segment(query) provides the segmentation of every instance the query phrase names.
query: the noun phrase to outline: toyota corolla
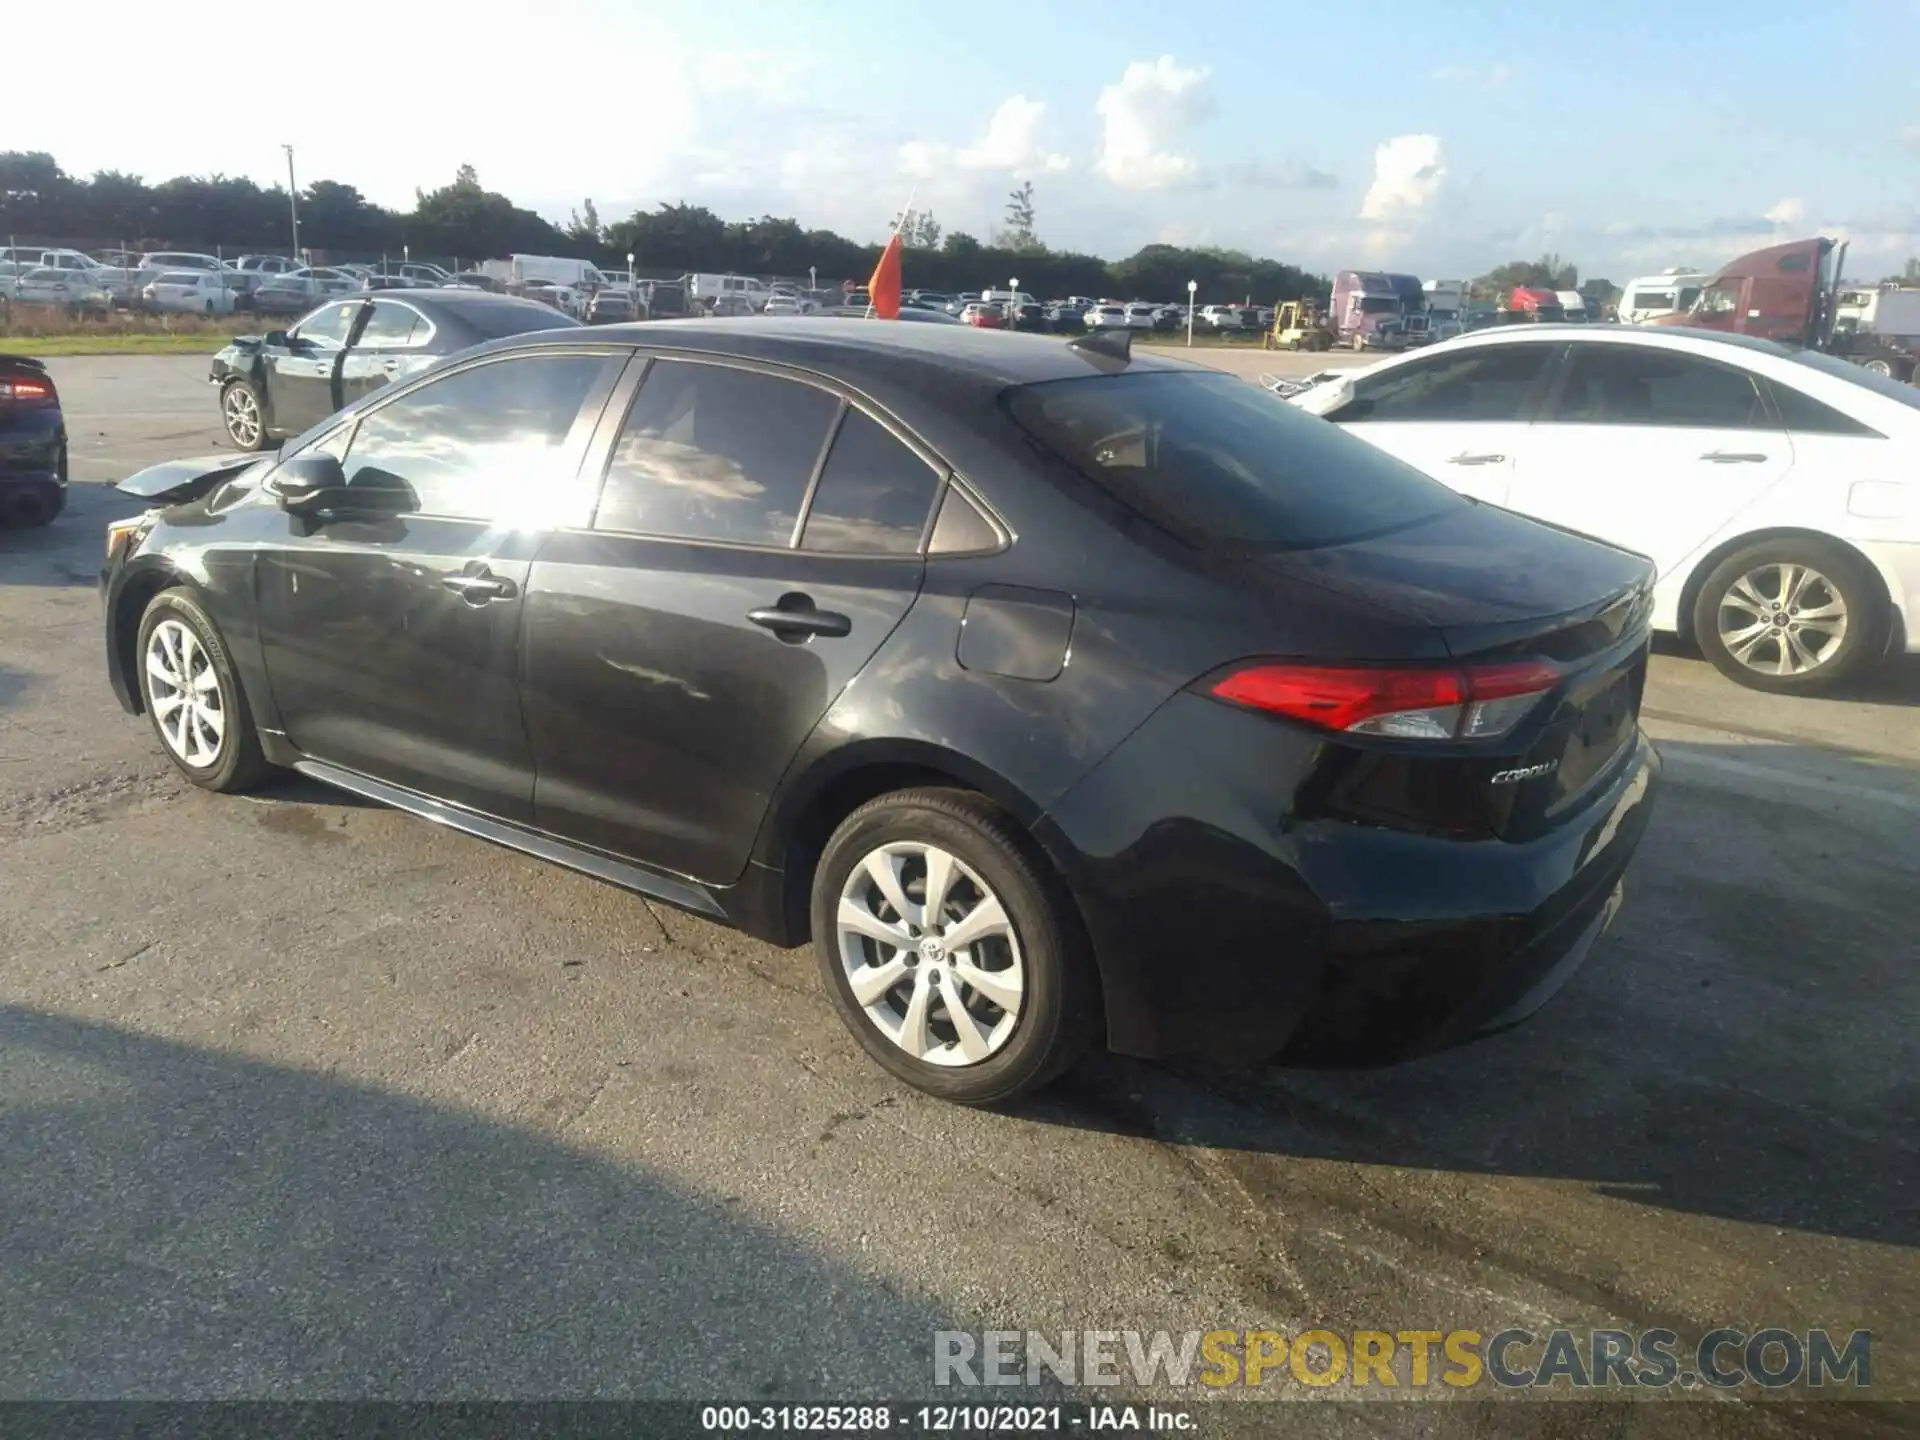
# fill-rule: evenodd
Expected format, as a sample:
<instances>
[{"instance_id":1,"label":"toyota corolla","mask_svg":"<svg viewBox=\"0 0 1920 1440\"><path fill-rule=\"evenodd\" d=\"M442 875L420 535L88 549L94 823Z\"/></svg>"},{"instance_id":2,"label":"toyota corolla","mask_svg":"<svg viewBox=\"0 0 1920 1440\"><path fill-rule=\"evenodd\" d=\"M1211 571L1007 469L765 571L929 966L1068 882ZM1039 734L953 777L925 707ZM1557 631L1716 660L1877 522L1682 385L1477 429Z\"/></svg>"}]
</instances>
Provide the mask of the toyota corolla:
<instances>
[{"instance_id":1,"label":"toyota corolla","mask_svg":"<svg viewBox=\"0 0 1920 1440\"><path fill-rule=\"evenodd\" d=\"M173 463L122 483L155 507L110 531L104 576L106 668L119 698L195 785L238 791L283 767L817 955L825 989L860 1044L904 1081L957 1102L998 1102L1047 1081L1096 1041L1125 1054L1395 1059L1505 1027L1537 1009L1606 929L1647 817L1657 762L1638 725L1651 610L1647 559L1469 499L1253 386L1176 359L1132 355L1124 332L1063 341L946 327L799 318L564 330L499 340L391 385L268 454Z\"/></svg>"}]
</instances>

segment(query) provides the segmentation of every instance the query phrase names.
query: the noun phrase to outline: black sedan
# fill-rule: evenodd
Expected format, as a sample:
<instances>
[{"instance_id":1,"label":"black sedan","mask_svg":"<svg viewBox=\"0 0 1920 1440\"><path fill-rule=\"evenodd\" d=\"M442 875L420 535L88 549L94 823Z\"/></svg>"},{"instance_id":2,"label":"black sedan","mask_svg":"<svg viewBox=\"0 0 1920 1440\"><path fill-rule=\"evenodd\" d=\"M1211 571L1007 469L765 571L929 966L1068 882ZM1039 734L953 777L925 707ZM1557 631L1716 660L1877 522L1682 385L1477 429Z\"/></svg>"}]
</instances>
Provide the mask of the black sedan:
<instances>
[{"instance_id":1,"label":"black sedan","mask_svg":"<svg viewBox=\"0 0 1920 1440\"><path fill-rule=\"evenodd\" d=\"M67 434L57 389L43 362L24 356L0 354L0 527L45 525L64 509L68 479Z\"/></svg>"},{"instance_id":2,"label":"black sedan","mask_svg":"<svg viewBox=\"0 0 1920 1440\"><path fill-rule=\"evenodd\" d=\"M160 507L109 532L104 638L111 687L191 782L214 791L244 790L280 766L791 946L812 941L831 1002L869 1054L906 1082L958 1102L1002 1101L1053 1077L1097 1037L1128 1055L1301 1053L1390 1059L1511 1025L1542 1003L1607 927L1647 818L1657 762L1638 725L1653 570L1648 560L1471 500L1242 381L1174 359L1131 355L1124 334L1061 340L925 325L755 318L551 333L497 342L355 405L273 456L176 463L121 484Z\"/></svg>"},{"instance_id":3,"label":"black sedan","mask_svg":"<svg viewBox=\"0 0 1920 1440\"><path fill-rule=\"evenodd\" d=\"M286 436L296 435L363 396L424 369L444 357L485 341L539 330L576 327L580 323L546 305L475 290L428 289L352 294L322 303L288 330L236 338L213 358L209 379L217 388L222 421L230 442L242 450L268 449Z\"/></svg>"}]
</instances>

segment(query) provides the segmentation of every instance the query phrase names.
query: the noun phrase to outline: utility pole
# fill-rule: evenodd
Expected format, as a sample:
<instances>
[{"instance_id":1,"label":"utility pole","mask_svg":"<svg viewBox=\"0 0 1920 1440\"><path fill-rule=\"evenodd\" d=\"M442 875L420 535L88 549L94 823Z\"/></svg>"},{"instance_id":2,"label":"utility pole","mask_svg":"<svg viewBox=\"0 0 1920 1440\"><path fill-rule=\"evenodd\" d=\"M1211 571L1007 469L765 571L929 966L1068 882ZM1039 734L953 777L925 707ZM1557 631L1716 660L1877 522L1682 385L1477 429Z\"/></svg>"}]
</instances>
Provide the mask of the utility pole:
<instances>
[{"instance_id":1,"label":"utility pole","mask_svg":"<svg viewBox=\"0 0 1920 1440\"><path fill-rule=\"evenodd\" d=\"M297 197L297 189L294 173L294 152L291 144L283 144L281 148L285 151L287 158L289 181L289 193L292 233L293 257L297 264L301 259Z\"/></svg>"}]
</instances>

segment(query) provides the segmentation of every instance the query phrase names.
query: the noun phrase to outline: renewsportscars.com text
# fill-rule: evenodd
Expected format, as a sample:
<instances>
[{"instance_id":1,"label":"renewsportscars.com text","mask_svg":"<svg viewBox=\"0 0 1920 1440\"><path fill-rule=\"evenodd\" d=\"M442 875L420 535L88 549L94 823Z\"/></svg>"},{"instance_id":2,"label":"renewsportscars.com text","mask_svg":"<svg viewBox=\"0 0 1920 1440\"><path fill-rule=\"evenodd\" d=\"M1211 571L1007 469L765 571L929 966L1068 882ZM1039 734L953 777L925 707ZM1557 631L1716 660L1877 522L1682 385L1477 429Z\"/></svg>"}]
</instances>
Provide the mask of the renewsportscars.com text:
<instances>
[{"instance_id":1,"label":"renewsportscars.com text","mask_svg":"<svg viewBox=\"0 0 1920 1440\"><path fill-rule=\"evenodd\" d=\"M1538 1333L1515 1327L1488 1334L1474 1330L1303 1330L1289 1334L1272 1330L1153 1331L938 1331L934 1337L934 1384L941 1387L1015 1386L1049 1384L1245 1388L1288 1385L1399 1388L1597 1389L1867 1387L1871 1385L1871 1332L1728 1327L1711 1330L1689 1342L1672 1330L1555 1329Z\"/></svg>"}]
</instances>

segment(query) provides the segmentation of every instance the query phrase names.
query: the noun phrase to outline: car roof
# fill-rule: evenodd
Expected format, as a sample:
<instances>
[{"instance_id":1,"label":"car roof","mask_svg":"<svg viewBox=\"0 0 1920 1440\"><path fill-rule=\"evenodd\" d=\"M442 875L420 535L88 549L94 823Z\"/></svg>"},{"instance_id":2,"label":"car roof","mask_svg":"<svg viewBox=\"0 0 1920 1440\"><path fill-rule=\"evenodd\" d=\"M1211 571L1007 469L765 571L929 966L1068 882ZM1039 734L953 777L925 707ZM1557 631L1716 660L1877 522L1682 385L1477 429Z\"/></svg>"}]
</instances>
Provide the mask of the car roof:
<instances>
[{"instance_id":1,"label":"car roof","mask_svg":"<svg viewBox=\"0 0 1920 1440\"><path fill-rule=\"evenodd\" d=\"M1521 343L1530 338L1546 337L1592 343L1653 343L1688 342L1729 346L1778 357L1790 353L1787 348L1772 340L1691 326L1663 325L1594 325L1575 323L1544 322L1520 324L1476 331L1446 343L1449 349L1476 347L1492 344Z\"/></svg>"},{"instance_id":2,"label":"car roof","mask_svg":"<svg viewBox=\"0 0 1920 1440\"><path fill-rule=\"evenodd\" d=\"M851 378L870 374L879 379L903 362L954 372L997 385L1025 384L1087 376L1101 368L1060 338L978 330L971 327L808 317L782 318L772 323L762 317L676 319L594 329L595 341L619 340L651 348L711 353L839 372ZM539 332L499 342L499 349L581 343L577 331ZM1129 371L1204 370L1190 361L1135 351Z\"/></svg>"}]
</instances>

